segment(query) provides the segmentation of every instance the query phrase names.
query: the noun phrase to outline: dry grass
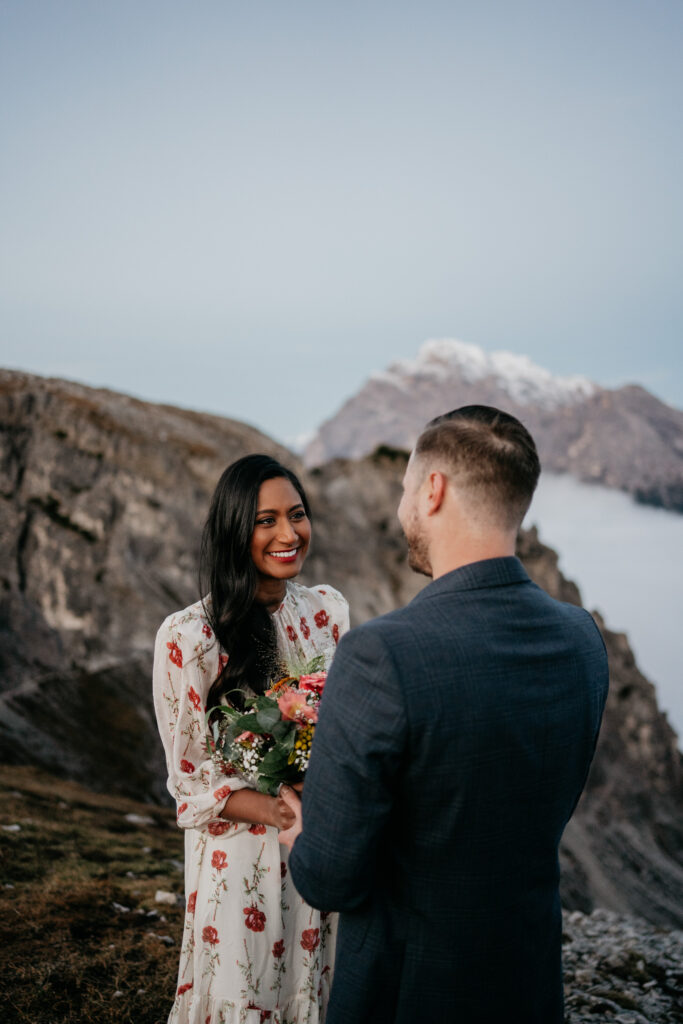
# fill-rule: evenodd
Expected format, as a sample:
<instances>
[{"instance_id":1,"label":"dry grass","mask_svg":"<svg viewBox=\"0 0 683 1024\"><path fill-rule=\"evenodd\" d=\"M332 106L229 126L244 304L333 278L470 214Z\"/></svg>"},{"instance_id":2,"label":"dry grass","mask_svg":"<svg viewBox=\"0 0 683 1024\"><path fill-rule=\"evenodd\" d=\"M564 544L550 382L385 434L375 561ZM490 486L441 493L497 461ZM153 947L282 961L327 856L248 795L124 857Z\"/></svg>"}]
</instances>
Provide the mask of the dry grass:
<instances>
[{"instance_id":1,"label":"dry grass","mask_svg":"<svg viewBox=\"0 0 683 1024\"><path fill-rule=\"evenodd\" d=\"M20 825L19 832L0 828L0 997L3 1024L165 1024L174 994L183 909L155 904L157 888L183 894L182 839L171 811L92 793L75 784L57 780L32 768L0 766L0 826ZM154 824L140 826L125 821L129 812L154 818ZM114 902L129 910L116 910Z\"/></svg>"}]
</instances>

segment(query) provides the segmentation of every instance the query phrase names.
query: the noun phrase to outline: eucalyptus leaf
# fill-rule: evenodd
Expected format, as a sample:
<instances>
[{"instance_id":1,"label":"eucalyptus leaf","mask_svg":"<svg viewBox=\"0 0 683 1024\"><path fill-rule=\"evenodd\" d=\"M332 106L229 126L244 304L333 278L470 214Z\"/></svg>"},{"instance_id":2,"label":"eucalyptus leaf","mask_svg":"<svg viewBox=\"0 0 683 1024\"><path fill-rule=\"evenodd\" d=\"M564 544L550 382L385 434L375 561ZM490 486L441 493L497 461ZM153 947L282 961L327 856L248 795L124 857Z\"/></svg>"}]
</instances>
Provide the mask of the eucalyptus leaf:
<instances>
[{"instance_id":1,"label":"eucalyptus leaf","mask_svg":"<svg viewBox=\"0 0 683 1024\"><path fill-rule=\"evenodd\" d=\"M280 708L276 707L268 707L258 711L256 717L259 724L265 731L272 732L274 726L281 720Z\"/></svg>"},{"instance_id":2,"label":"eucalyptus leaf","mask_svg":"<svg viewBox=\"0 0 683 1024\"><path fill-rule=\"evenodd\" d=\"M286 752L279 748L275 748L268 752L263 759L261 766L261 772L264 774L278 774L286 768L288 760L288 756Z\"/></svg>"},{"instance_id":3,"label":"eucalyptus leaf","mask_svg":"<svg viewBox=\"0 0 683 1024\"><path fill-rule=\"evenodd\" d=\"M273 736L277 742L281 744L289 741L290 735L292 743L294 742L294 737L296 732L296 728L292 722L278 721L273 727L271 731Z\"/></svg>"}]
</instances>

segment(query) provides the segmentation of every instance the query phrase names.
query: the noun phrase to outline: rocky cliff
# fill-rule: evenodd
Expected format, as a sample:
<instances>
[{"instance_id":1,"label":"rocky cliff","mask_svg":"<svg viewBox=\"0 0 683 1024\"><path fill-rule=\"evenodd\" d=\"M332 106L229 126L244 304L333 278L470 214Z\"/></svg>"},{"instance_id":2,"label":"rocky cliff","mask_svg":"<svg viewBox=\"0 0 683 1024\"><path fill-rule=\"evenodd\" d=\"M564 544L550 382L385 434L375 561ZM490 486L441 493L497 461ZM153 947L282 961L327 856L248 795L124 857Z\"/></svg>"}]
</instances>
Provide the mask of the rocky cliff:
<instances>
[{"instance_id":1,"label":"rocky cliff","mask_svg":"<svg viewBox=\"0 0 683 1024\"><path fill-rule=\"evenodd\" d=\"M150 679L152 645L157 626L169 612L196 599L196 558L199 533L213 487L225 464L250 451L267 451L300 470L296 458L250 427L226 419L140 402L122 395L11 372L0 372L0 761L36 765L96 788L154 800L165 800L164 767L151 704ZM563 844L565 905L585 912L595 905L638 914L657 924L683 922L683 786L677 740L657 706L654 688L638 671L626 639L602 627L611 659L612 683L603 731L589 784ZM395 514L406 454L386 449L359 461L337 460L304 474L315 517L315 539L303 582L330 582L348 595L356 623L408 601L424 582L410 572ZM578 603L579 591L558 572L557 557L530 532L521 536L519 553L533 577L553 595Z\"/></svg>"},{"instance_id":2,"label":"rocky cliff","mask_svg":"<svg viewBox=\"0 0 683 1024\"><path fill-rule=\"evenodd\" d=\"M359 458L373 451L380 444L409 449L425 423L435 416L464 404L486 404L500 407L521 419L536 438L544 468L572 474L579 479L626 491L640 501L683 512L683 412L666 405L638 385L609 390L580 377L558 378L523 357L504 352L488 354L478 347L451 340L425 342L416 359L395 364L386 371L376 374L323 425L305 450L307 465L321 464L335 457Z\"/></svg>"}]
</instances>

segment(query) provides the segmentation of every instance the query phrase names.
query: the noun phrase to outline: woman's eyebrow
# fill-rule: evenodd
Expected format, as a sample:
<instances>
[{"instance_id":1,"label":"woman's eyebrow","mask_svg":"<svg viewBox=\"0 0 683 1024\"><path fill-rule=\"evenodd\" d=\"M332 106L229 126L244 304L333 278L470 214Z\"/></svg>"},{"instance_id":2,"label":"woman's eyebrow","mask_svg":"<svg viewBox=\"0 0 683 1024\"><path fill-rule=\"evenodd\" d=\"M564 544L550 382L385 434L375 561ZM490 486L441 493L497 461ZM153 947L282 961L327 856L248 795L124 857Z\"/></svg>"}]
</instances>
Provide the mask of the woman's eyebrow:
<instances>
[{"instance_id":1,"label":"woman's eyebrow","mask_svg":"<svg viewBox=\"0 0 683 1024\"><path fill-rule=\"evenodd\" d=\"M267 513L272 514L277 514L279 510L275 509L262 509L257 511L256 515L262 515ZM303 503L299 502L287 510L288 514L295 510L303 507Z\"/></svg>"}]
</instances>

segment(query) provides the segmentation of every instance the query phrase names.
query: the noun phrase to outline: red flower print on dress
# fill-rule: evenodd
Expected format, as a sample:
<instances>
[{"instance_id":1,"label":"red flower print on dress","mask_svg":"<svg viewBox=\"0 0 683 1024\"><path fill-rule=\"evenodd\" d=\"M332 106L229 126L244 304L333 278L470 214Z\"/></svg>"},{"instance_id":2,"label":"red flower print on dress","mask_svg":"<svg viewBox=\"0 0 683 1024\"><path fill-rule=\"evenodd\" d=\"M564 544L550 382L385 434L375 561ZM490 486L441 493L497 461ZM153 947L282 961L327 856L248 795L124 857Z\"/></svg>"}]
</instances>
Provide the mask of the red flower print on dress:
<instances>
[{"instance_id":1,"label":"red flower print on dress","mask_svg":"<svg viewBox=\"0 0 683 1024\"><path fill-rule=\"evenodd\" d=\"M271 1019L272 1015L272 1011L263 1009L259 1007L251 1000L247 1005L246 1009L251 1010L260 1010L260 1015L259 1024L264 1024L264 1022Z\"/></svg>"},{"instance_id":2,"label":"red flower print on dress","mask_svg":"<svg viewBox=\"0 0 683 1024\"><path fill-rule=\"evenodd\" d=\"M177 817L179 817L183 814L186 809L187 811L188 804L185 802L178 807L177 812Z\"/></svg>"},{"instance_id":3,"label":"red flower print on dress","mask_svg":"<svg viewBox=\"0 0 683 1024\"><path fill-rule=\"evenodd\" d=\"M169 658L177 667L182 668L183 662L182 652L179 646L174 642L167 642L166 646L169 650Z\"/></svg>"},{"instance_id":4,"label":"red flower print on dress","mask_svg":"<svg viewBox=\"0 0 683 1024\"><path fill-rule=\"evenodd\" d=\"M193 982L189 982L182 985L178 987L177 992L178 997L193 988Z\"/></svg>"},{"instance_id":5,"label":"red flower print on dress","mask_svg":"<svg viewBox=\"0 0 683 1024\"><path fill-rule=\"evenodd\" d=\"M327 612L323 609L315 614L314 619L317 626L322 629L324 627L329 623L329 616Z\"/></svg>"},{"instance_id":6,"label":"red flower print on dress","mask_svg":"<svg viewBox=\"0 0 683 1024\"><path fill-rule=\"evenodd\" d=\"M213 794L215 800L219 801L227 797L232 791L230 786L226 785L215 790Z\"/></svg>"},{"instance_id":7,"label":"red flower print on dress","mask_svg":"<svg viewBox=\"0 0 683 1024\"><path fill-rule=\"evenodd\" d=\"M212 926L204 926L202 933L202 940L211 945L215 945L219 943L219 937L216 928Z\"/></svg>"},{"instance_id":8,"label":"red flower print on dress","mask_svg":"<svg viewBox=\"0 0 683 1024\"><path fill-rule=\"evenodd\" d=\"M255 932L263 932L265 928L266 916L256 905L252 904L251 906L243 909L245 916L245 923L246 927Z\"/></svg>"},{"instance_id":9,"label":"red flower print on dress","mask_svg":"<svg viewBox=\"0 0 683 1024\"><path fill-rule=\"evenodd\" d=\"M283 879L286 877L287 873L287 864L283 861L281 861L281 878Z\"/></svg>"},{"instance_id":10,"label":"red flower print on dress","mask_svg":"<svg viewBox=\"0 0 683 1024\"><path fill-rule=\"evenodd\" d=\"M297 634L292 626L288 625L286 628L287 635L289 639L292 643L295 643L297 639Z\"/></svg>"},{"instance_id":11,"label":"red flower print on dress","mask_svg":"<svg viewBox=\"0 0 683 1024\"><path fill-rule=\"evenodd\" d=\"M201 705L201 699L199 695L195 689L191 685L188 692L189 698L195 709L199 709Z\"/></svg>"},{"instance_id":12,"label":"red flower print on dress","mask_svg":"<svg viewBox=\"0 0 683 1024\"><path fill-rule=\"evenodd\" d=\"M332 635L336 645L339 641L339 626L335 623L332 630Z\"/></svg>"},{"instance_id":13,"label":"red flower print on dress","mask_svg":"<svg viewBox=\"0 0 683 1024\"><path fill-rule=\"evenodd\" d=\"M202 629L203 634L208 638L211 638L213 634L211 629L207 623L204 623Z\"/></svg>"},{"instance_id":14,"label":"red flower print on dress","mask_svg":"<svg viewBox=\"0 0 683 1024\"><path fill-rule=\"evenodd\" d=\"M267 830L265 825L261 824L251 824L248 830L251 834L256 835L260 835L265 834Z\"/></svg>"},{"instance_id":15,"label":"red flower print on dress","mask_svg":"<svg viewBox=\"0 0 683 1024\"><path fill-rule=\"evenodd\" d=\"M185 759L180 760L180 767L181 771L187 774L191 774L195 771L195 767L192 762Z\"/></svg>"},{"instance_id":16,"label":"red flower print on dress","mask_svg":"<svg viewBox=\"0 0 683 1024\"><path fill-rule=\"evenodd\" d=\"M230 827L230 823L226 821L210 821L207 827L208 832L215 837L223 835Z\"/></svg>"},{"instance_id":17,"label":"red flower print on dress","mask_svg":"<svg viewBox=\"0 0 683 1024\"><path fill-rule=\"evenodd\" d=\"M300 622L300 629L303 636L307 640L310 636L310 628L307 623L306 617L301 617Z\"/></svg>"},{"instance_id":18,"label":"red flower print on dress","mask_svg":"<svg viewBox=\"0 0 683 1024\"><path fill-rule=\"evenodd\" d=\"M285 948L283 940L279 940L274 943L272 951L272 955L277 959L281 958L284 954L284 950Z\"/></svg>"},{"instance_id":19,"label":"red flower print on dress","mask_svg":"<svg viewBox=\"0 0 683 1024\"><path fill-rule=\"evenodd\" d=\"M306 951L313 953L319 945L319 928L307 929L302 932L300 945Z\"/></svg>"},{"instance_id":20,"label":"red flower print on dress","mask_svg":"<svg viewBox=\"0 0 683 1024\"><path fill-rule=\"evenodd\" d=\"M195 913L197 894L196 890L189 895L187 903L187 912L193 914Z\"/></svg>"},{"instance_id":21,"label":"red flower print on dress","mask_svg":"<svg viewBox=\"0 0 683 1024\"><path fill-rule=\"evenodd\" d=\"M327 591L319 587L318 592L322 595L326 595Z\"/></svg>"},{"instance_id":22,"label":"red flower print on dress","mask_svg":"<svg viewBox=\"0 0 683 1024\"><path fill-rule=\"evenodd\" d=\"M221 850L217 850L213 852L211 864L214 869L223 870L228 864L227 857L224 851Z\"/></svg>"}]
</instances>

